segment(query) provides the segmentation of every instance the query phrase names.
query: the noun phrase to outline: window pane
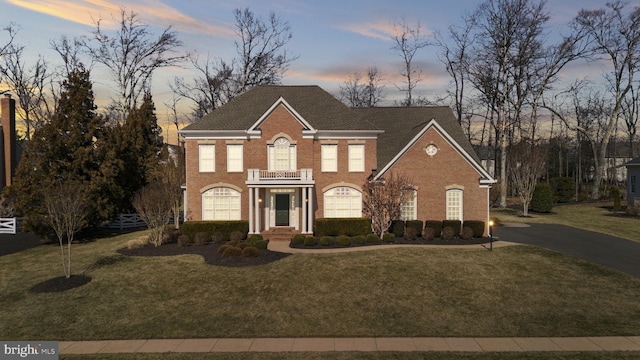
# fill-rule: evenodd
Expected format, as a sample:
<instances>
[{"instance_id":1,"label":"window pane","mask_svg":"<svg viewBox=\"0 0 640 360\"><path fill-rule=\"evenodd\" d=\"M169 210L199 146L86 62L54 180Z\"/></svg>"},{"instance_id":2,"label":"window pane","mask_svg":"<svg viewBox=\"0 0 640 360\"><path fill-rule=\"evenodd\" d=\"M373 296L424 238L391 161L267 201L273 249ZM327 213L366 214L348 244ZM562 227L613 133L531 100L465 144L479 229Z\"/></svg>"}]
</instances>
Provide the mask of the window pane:
<instances>
[{"instance_id":1,"label":"window pane","mask_svg":"<svg viewBox=\"0 0 640 360\"><path fill-rule=\"evenodd\" d=\"M364 145L349 145L349 172L364 172Z\"/></svg>"},{"instance_id":2,"label":"window pane","mask_svg":"<svg viewBox=\"0 0 640 360\"><path fill-rule=\"evenodd\" d=\"M324 197L324 216L328 218L337 218L362 217L362 200L361 193L354 189L347 187L336 187L325 192Z\"/></svg>"},{"instance_id":3,"label":"window pane","mask_svg":"<svg viewBox=\"0 0 640 360\"><path fill-rule=\"evenodd\" d=\"M410 220L416 220L417 218L416 203L417 191L413 190L406 196L405 200L402 205L401 219L405 221Z\"/></svg>"},{"instance_id":4,"label":"window pane","mask_svg":"<svg viewBox=\"0 0 640 360\"><path fill-rule=\"evenodd\" d=\"M321 150L322 164L321 164L323 172L337 172L337 145L322 145Z\"/></svg>"},{"instance_id":5,"label":"window pane","mask_svg":"<svg viewBox=\"0 0 640 360\"><path fill-rule=\"evenodd\" d=\"M240 193L233 189L225 187L219 187L204 192L202 196L203 206L203 220L241 220L240 197Z\"/></svg>"},{"instance_id":6,"label":"window pane","mask_svg":"<svg viewBox=\"0 0 640 360\"><path fill-rule=\"evenodd\" d=\"M458 220L462 221L462 191L457 189L453 190L448 190L446 193L446 216L447 220Z\"/></svg>"},{"instance_id":7,"label":"window pane","mask_svg":"<svg viewBox=\"0 0 640 360\"><path fill-rule=\"evenodd\" d=\"M199 172L215 172L215 145L208 144L204 145L199 145Z\"/></svg>"},{"instance_id":8,"label":"window pane","mask_svg":"<svg viewBox=\"0 0 640 360\"><path fill-rule=\"evenodd\" d=\"M227 172L243 172L243 145L227 145Z\"/></svg>"}]
</instances>

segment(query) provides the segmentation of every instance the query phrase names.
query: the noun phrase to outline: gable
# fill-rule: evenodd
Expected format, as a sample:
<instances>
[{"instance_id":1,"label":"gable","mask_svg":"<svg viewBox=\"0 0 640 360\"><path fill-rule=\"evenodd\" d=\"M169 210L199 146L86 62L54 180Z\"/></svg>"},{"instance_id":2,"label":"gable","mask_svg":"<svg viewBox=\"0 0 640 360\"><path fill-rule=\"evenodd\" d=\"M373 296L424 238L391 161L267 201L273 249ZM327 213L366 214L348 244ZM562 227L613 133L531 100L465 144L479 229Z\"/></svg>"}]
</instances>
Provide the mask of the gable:
<instances>
[{"instance_id":1,"label":"gable","mask_svg":"<svg viewBox=\"0 0 640 360\"><path fill-rule=\"evenodd\" d=\"M284 98L280 97L255 123L251 125L247 131L247 133L250 137L255 136L259 137L261 134L261 128L267 121L274 122L279 122L274 126L280 130L295 129L297 132L301 130L303 135L313 135L318 131L312 127ZM286 121L293 119L297 124ZM286 115L282 113L286 111Z\"/></svg>"}]
</instances>

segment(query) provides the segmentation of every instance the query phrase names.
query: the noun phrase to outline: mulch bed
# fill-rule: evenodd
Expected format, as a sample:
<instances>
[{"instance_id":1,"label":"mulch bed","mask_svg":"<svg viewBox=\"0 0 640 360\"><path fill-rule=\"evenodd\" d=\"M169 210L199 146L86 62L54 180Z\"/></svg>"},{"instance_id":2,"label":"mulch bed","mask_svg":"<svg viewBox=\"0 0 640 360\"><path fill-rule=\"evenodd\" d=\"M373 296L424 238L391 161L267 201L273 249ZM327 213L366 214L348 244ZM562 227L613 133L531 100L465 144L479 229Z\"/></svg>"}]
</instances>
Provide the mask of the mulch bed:
<instances>
[{"instance_id":1,"label":"mulch bed","mask_svg":"<svg viewBox=\"0 0 640 360\"><path fill-rule=\"evenodd\" d=\"M37 284L30 289L32 293L48 293L61 292L76 288L85 285L91 281L91 277L84 275L71 275L68 279L64 276L53 278Z\"/></svg>"},{"instance_id":2,"label":"mulch bed","mask_svg":"<svg viewBox=\"0 0 640 360\"><path fill-rule=\"evenodd\" d=\"M261 265L267 264L289 256L291 254L281 253L263 249L259 249L260 255L254 258L238 256L239 257L224 257L218 253L218 248L222 245L218 244L195 245L183 247L175 243L169 243L157 247L151 244L148 244L140 248L130 249L124 248L117 251L121 254L131 256L168 256L188 254L196 254L202 256L207 264L219 266L237 267Z\"/></svg>"}]
</instances>

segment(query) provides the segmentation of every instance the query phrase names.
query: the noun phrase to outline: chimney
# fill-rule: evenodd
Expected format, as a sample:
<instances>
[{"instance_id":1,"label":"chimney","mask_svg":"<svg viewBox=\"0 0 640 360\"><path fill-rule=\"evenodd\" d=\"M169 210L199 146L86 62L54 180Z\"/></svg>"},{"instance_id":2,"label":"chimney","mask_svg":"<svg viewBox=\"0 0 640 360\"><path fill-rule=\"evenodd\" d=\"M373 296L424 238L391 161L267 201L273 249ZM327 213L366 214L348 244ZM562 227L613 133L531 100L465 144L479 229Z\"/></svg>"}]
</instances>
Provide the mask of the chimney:
<instances>
[{"instance_id":1,"label":"chimney","mask_svg":"<svg viewBox=\"0 0 640 360\"><path fill-rule=\"evenodd\" d=\"M4 170L0 176L0 186L7 186L11 185L17 164L16 153L16 140L15 117L15 111L16 107L15 100L11 98L11 94L7 94L0 100L1 104L1 133L2 139L0 140L2 147L0 150L2 151L2 166Z\"/></svg>"}]
</instances>

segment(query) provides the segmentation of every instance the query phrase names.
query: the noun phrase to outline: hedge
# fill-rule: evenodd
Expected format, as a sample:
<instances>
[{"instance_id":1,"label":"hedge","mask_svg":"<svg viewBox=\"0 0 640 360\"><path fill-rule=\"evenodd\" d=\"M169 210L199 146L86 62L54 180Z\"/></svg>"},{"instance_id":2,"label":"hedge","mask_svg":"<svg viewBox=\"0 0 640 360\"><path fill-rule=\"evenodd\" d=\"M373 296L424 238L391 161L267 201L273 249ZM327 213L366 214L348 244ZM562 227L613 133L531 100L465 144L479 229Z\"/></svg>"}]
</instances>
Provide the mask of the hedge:
<instances>
[{"instance_id":1,"label":"hedge","mask_svg":"<svg viewBox=\"0 0 640 360\"><path fill-rule=\"evenodd\" d=\"M485 223L484 221L472 220L465 220L462 226L471 228L473 231L473 237L474 237L478 238L483 236L484 234L485 227Z\"/></svg>"},{"instance_id":2,"label":"hedge","mask_svg":"<svg viewBox=\"0 0 640 360\"><path fill-rule=\"evenodd\" d=\"M438 220L427 220L425 223L425 227L433 229L433 233L434 237L440 237L442 229L442 221Z\"/></svg>"},{"instance_id":3,"label":"hedge","mask_svg":"<svg viewBox=\"0 0 640 360\"><path fill-rule=\"evenodd\" d=\"M207 233L211 237L214 233L218 232L222 234L225 241L230 241L230 236L233 231L240 231L246 239L249 229L249 225L248 221L189 221L181 224L181 232L189 237L191 241L195 241L195 234L201 232Z\"/></svg>"},{"instance_id":4,"label":"hedge","mask_svg":"<svg viewBox=\"0 0 640 360\"><path fill-rule=\"evenodd\" d=\"M407 228L414 228L418 237L421 236L423 227L423 221L419 220L409 220L405 222Z\"/></svg>"},{"instance_id":5,"label":"hedge","mask_svg":"<svg viewBox=\"0 0 640 360\"><path fill-rule=\"evenodd\" d=\"M461 226L462 224L460 220L443 220L442 223L442 228L451 227L453 230L455 238L456 237L460 236Z\"/></svg>"},{"instance_id":6,"label":"hedge","mask_svg":"<svg viewBox=\"0 0 640 360\"><path fill-rule=\"evenodd\" d=\"M320 218L315 221L315 235L319 237L326 236L333 236L344 235L348 236L365 235L371 233L371 220L368 218Z\"/></svg>"},{"instance_id":7,"label":"hedge","mask_svg":"<svg viewBox=\"0 0 640 360\"><path fill-rule=\"evenodd\" d=\"M401 220L393 220L390 227L389 232L394 234L397 237L402 237L404 236L405 228L405 222Z\"/></svg>"}]
</instances>

